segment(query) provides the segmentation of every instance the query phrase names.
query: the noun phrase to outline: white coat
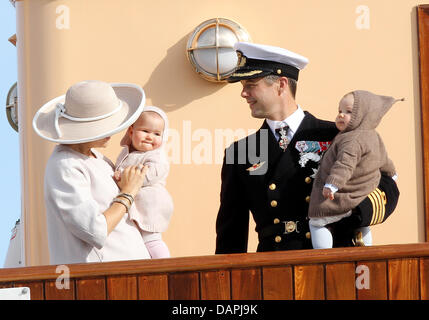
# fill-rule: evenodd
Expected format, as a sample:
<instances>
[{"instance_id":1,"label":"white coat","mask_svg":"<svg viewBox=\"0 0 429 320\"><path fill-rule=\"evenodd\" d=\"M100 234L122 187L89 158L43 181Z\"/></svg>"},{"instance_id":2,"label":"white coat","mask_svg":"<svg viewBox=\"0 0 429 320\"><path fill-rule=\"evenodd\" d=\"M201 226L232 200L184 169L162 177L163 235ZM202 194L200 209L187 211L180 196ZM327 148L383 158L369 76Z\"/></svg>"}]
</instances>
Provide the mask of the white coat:
<instances>
[{"instance_id":1,"label":"white coat","mask_svg":"<svg viewBox=\"0 0 429 320\"><path fill-rule=\"evenodd\" d=\"M106 219L103 212L109 208L114 197L118 195L119 190L113 178L113 164L105 157L94 149L92 151L96 156L96 158L89 157L77 152L65 145L57 145L49 159L46 167L44 188L50 259L51 264L63 264L142 259L148 259L150 256L145 245L140 231L126 213L112 232L108 236Z\"/></svg>"}]
</instances>

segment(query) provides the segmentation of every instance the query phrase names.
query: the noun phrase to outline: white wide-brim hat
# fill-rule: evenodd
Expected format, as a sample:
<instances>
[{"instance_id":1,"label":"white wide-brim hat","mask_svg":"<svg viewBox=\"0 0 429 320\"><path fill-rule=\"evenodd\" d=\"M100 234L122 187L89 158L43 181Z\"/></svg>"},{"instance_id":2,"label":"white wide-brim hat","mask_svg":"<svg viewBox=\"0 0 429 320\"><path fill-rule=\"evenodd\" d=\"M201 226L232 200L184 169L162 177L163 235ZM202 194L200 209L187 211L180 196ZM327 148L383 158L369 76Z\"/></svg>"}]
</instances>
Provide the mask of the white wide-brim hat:
<instances>
[{"instance_id":1,"label":"white wide-brim hat","mask_svg":"<svg viewBox=\"0 0 429 320\"><path fill-rule=\"evenodd\" d=\"M44 139L63 144L75 144L99 140L108 137L125 129L136 121L142 110L145 103L145 93L140 86L130 83L110 83L94 80L78 82L70 87L66 94L53 99L45 104L38 110L33 119L33 127L36 133Z\"/></svg>"}]
</instances>

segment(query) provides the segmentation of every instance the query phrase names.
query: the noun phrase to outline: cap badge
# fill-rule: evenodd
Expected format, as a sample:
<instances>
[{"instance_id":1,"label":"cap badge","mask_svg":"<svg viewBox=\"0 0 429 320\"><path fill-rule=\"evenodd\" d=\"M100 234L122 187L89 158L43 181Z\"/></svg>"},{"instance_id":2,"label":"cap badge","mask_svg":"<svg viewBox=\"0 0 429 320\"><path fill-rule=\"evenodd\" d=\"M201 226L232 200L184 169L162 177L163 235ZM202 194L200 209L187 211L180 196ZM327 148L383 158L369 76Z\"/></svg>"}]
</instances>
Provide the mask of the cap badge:
<instances>
[{"instance_id":1,"label":"cap badge","mask_svg":"<svg viewBox=\"0 0 429 320\"><path fill-rule=\"evenodd\" d=\"M245 56L239 51L237 51L237 55L238 59L237 68L240 68L245 66L247 60Z\"/></svg>"}]
</instances>

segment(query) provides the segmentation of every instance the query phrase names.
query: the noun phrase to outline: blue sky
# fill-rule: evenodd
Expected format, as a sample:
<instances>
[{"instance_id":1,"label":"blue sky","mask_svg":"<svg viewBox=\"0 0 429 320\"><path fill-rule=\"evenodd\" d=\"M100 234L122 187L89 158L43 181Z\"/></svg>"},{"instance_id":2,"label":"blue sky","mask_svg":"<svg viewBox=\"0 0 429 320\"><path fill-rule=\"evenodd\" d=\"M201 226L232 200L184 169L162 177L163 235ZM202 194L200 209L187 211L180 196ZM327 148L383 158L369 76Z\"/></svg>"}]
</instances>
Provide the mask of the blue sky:
<instances>
[{"instance_id":1,"label":"blue sky","mask_svg":"<svg viewBox=\"0 0 429 320\"><path fill-rule=\"evenodd\" d=\"M7 94L10 88L17 80L17 60L16 49L8 40L9 37L16 33L16 25L15 8L6 0L0 0L0 109L0 145L2 149L3 156L0 161L2 170L0 186L1 203L0 218L0 267L3 267L8 247L11 234L11 229L14 227L16 220L20 218L21 212L21 200L19 150L19 140L18 133L14 131L7 120L6 111L6 102Z\"/></svg>"}]
</instances>

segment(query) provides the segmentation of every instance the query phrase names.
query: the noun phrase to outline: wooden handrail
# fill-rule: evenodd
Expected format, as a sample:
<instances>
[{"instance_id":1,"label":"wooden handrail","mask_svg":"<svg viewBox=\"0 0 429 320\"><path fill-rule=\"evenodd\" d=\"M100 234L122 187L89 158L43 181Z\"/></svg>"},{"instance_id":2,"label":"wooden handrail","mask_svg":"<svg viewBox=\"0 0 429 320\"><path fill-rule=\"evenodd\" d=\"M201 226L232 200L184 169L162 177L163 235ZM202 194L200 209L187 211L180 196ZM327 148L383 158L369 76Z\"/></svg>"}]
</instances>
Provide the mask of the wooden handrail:
<instances>
[{"instance_id":1,"label":"wooden handrail","mask_svg":"<svg viewBox=\"0 0 429 320\"><path fill-rule=\"evenodd\" d=\"M286 265L295 265L357 261L369 261L400 258L423 257L429 256L429 243L421 243L417 244L403 244L366 247L325 249L317 250L304 250L273 252L238 254L233 254L187 257L164 259L123 261L99 263L75 264L68 265L70 272L70 278L77 278L109 275L132 274L147 274L170 273L224 269L259 267ZM0 269L0 282L27 281L56 279L60 273L56 272L57 265Z\"/></svg>"},{"instance_id":2,"label":"wooden handrail","mask_svg":"<svg viewBox=\"0 0 429 320\"><path fill-rule=\"evenodd\" d=\"M420 93L421 115L421 126L423 154L423 170L424 198L425 220L425 237L426 241L429 241L429 168L426 164L429 160L429 135L428 131L429 125L429 23L428 25L429 17L429 5L418 5L417 10L418 47L419 70L420 82Z\"/></svg>"}]
</instances>

